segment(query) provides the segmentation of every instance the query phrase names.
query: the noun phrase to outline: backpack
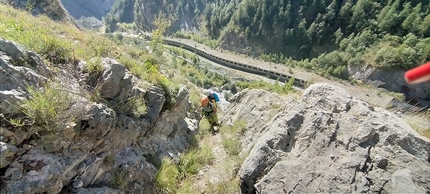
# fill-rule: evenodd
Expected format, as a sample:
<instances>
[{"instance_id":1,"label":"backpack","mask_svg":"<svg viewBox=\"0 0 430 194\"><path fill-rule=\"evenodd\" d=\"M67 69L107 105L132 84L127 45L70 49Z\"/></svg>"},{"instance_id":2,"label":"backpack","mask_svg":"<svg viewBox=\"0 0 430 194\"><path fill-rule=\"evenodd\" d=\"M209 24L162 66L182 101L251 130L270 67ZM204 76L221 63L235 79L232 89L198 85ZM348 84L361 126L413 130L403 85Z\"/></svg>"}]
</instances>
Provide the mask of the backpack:
<instances>
[{"instance_id":1,"label":"backpack","mask_svg":"<svg viewBox=\"0 0 430 194\"><path fill-rule=\"evenodd\" d=\"M209 95L207 96L210 101L212 101L219 102L220 100L217 94L215 93L209 93L211 94L207 94Z\"/></svg>"}]
</instances>

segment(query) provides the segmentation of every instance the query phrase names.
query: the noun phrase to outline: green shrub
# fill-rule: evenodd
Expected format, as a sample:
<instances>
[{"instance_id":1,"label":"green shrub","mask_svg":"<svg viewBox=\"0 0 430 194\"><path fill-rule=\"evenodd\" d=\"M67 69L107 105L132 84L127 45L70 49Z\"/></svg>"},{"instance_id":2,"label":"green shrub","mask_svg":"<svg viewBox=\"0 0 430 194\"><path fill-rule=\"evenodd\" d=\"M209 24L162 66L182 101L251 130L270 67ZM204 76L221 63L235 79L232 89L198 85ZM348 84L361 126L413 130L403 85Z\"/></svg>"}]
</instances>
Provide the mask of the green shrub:
<instances>
[{"instance_id":1,"label":"green shrub","mask_svg":"<svg viewBox=\"0 0 430 194\"><path fill-rule=\"evenodd\" d=\"M103 66L101 60L101 58L97 57L94 58L88 61L85 65L86 68L89 73L97 73L95 74L102 72L103 70Z\"/></svg>"},{"instance_id":2,"label":"green shrub","mask_svg":"<svg viewBox=\"0 0 430 194\"><path fill-rule=\"evenodd\" d=\"M115 51L115 43L108 39L97 36L93 36L89 41L88 39L87 45L92 51L93 52L92 55L98 57L111 57L116 58L115 55L116 55Z\"/></svg>"},{"instance_id":3,"label":"green shrub","mask_svg":"<svg viewBox=\"0 0 430 194\"><path fill-rule=\"evenodd\" d=\"M227 91L224 95L225 99L228 101L230 101L231 96L232 98L232 93L228 92Z\"/></svg>"},{"instance_id":4,"label":"green shrub","mask_svg":"<svg viewBox=\"0 0 430 194\"><path fill-rule=\"evenodd\" d=\"M65 40L60 38L53 34L47 33L49 35L45 36L41 36L40 38L42 39L39 44L40 48L36 52L40 54L44 57L49 59L50 62L57 63L63 63L68 59L72 58L71 50L72 46L69 42Z\"/></svg>"},{"instance_id":5,"label":"green shrub","mask_svg":"<svg viewBox=\"0 0 430 194\"><path fill-rule=\"evenodd\" d=\"M203 87L206 89L211 88L213 85L212 80L207 78L203 80Z\"/></svg>"},{"instance_id":6,"label":"green shrub","mask_svg":"<svg viewBox=\"0 0 430 194\"><path fill-rule=\"evenodd\" d=\"M240 187L239 189L240 182L239 178L235 178L231 180L230 179L224 180L215 184L208 183L208 193L224 194L235 193L240 193Z\"/></svg>"},{"instance_id":7,"label":"green shrub","mask_svg":"<svg viewBox=\"0 0 430 194\"><path fill-rule=\"evenodd\" d=\"M187 176L187 174L195 175L201 168L204 164L211 164L215 158L214 157L212 150L211 145L204 145L199 149L193 149L189 151L185 154L180 157L179 171L185 176Z\"/></svg>"},{"instance_id":8,"label":"green shrub","mask_svg":"<svg viewBox=\"0 0 430 194\"><path fill-rule=\"evenodd\" d=\"M178 184L177 186L180 177L180 173L177 167L174 163L170 158L163 158L160 169L159 170L156 175L155 179L155 183L157 187L161 192L168 193L174 193L174 191L176 191Z\"/></svg>"},{"instance_id":9,"label":"green shrub","mask_svg":"<svg viewBox=\"0 0 430 194\"><path fill-rule=\"evenodd\" d=\"M31 98L23 100L21 106L24 113L37 125L41 126L46 131L55 131L64 129L65 125L73 121L73 116L67 114L67 111L71 105L73 99L70 95L70 93L63 88L57 87L61 84L47 83L44 88L40 90L35 88L29 87L28 90L30 97Z\"/></svg>"},{"instance_id":10,"label":"green shrub","mask_svg":"<svg viewBox=\"0 0 430 194\"><path fill-rule=\"evenodd\" d=\"M238 155L240 153L241 149L241 145L239 141L236 137L228 137L230 138L225 138L222 143L223 146L226 151L229 155Z\"/></svg>"},{"instance_id":11,"label":"green shrub","mask_svg":"<svg viewBox=\"0 0 430 194\"><path fill-rule=\"evenodd\" d=\"M235 83L231 83L229 87L230 90L232 94L236 94L238 91L237 87Z\"/></svg>"},{"instance_id":12,"label":"green shrub","mask_svg":"<svg viewBox=\"0 0 430 194\"><path fill-rule=\"evenodd\" d=\"M121 169L115 169L112 173L112 183L113 187L119 189L124 189L129 183L128 173Z\"/></svg>"},{"instance_id":13,"label":"green shrub","mask_svg":"<svg viewBox=\"0 0 430 194\"><path fill-rule=\"evenodd\" d=\"M147 108L146 103L143 96L141 94L140 96L136 95L136 96L127 97L126 99L122 99L118 102L119 101L112 102L108 102L108 104L112 104L109 106L118 113L127 115L132 114L137 117L138 117L147 113Z\"/></svg>"}]
</instances>

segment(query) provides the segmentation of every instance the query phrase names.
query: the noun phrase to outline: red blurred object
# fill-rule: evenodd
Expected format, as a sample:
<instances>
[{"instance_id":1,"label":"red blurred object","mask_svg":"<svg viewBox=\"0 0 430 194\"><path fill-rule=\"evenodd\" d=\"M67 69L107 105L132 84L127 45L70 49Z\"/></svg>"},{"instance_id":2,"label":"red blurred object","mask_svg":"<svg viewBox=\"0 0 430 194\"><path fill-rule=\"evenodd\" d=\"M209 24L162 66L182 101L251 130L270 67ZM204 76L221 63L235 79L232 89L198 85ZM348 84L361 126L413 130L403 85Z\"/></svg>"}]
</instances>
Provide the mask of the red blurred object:
<instances>
[{"instance_id":1,"label":"red blurred object","mask_svg":"<svg viewBox=\"0 0 430 194\"><path fill-rule=\"evenodd\" d=\"M405 79L407 83L412 84L418 83L430 80L430 62L427 62L427 63L412 69L407 71L405 74Z\"/></svg>"}]
</instances>

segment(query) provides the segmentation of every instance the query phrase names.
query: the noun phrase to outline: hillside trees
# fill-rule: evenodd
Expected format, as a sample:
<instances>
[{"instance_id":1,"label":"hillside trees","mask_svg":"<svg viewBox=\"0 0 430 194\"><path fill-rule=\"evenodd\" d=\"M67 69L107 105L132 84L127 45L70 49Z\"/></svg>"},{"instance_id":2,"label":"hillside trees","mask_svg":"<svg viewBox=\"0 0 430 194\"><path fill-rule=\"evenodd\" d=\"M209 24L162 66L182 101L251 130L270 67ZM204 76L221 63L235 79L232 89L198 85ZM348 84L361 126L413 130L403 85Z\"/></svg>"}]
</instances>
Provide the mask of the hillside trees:
<instances>
[{"instance_id":1,"label":"hillside trees","mask_svg":"<svg viewBox=\"0 0 430 194\"><path fill-rule=\"evenodd\" d=\"M430 9L429 2L420 0L394 0L384 1L362 0L327 0L323 1L315 0L211 0L167 0L154 2L143 0L133 0L135 7L134 22L140 23L148 19L148 9L139 9L135 6L149 7L154 16L163 13L170 21L175 21L181 16L185 15L199 21L209 39L219 40L221 44L226 37L236 33L241 37L245 37L248 45L260 47L266 54L275 53L284 59L270 57L275 61L285 62L290 58L296 60L312 59L323 60L331 52L337 50L342 57L345 64L333 64L333 72L338 66L359 65L370 65L391 68L405 68L418 65L430 58L427 46L430 35ZM130 5L120 0L111 12L106 18L107 26L112 26L111 23L127 21L128 15L120 10ZM413 36L417 41L410 41ZM326 52L326 56L318 57ZM395 44L394 39L398 40Z\"/></svg>"},{"instance_id":2,"label":"hillside trees","mask_svg":"<svg viewBox=\"0 0 430 194\"><path fill-rule=\"evenodd\" d=\"M149 31L154 30L156 27L152 24L155 20L155 16L163 15L173 23L177 21L180 18L178 17L186 15L190 18L198 18L202 15L208 1L204 0L167 0L159 1L137 0L117 0L104 20L106 24L106 32L112 32L116 30L116 23L135 23L140 30ZM148 25L144 25L145 22Z\"/></svg>"},{"instance_id":3,"label":"hillside trees","mask_svg":"<svg viewBox=\"0 0 430 194\"><path fill-rule=\"evenodd\" d=\"M170 21L168 19L161 17L157 17L159 18L156 18L154 23L157 27L157 29L153 31L151 39L151 43L150 46L153 51L156 52L158 51L158 45L163 43L163 36L166 30L169 26L170 25Z\"/></svg>"}]
</instances>

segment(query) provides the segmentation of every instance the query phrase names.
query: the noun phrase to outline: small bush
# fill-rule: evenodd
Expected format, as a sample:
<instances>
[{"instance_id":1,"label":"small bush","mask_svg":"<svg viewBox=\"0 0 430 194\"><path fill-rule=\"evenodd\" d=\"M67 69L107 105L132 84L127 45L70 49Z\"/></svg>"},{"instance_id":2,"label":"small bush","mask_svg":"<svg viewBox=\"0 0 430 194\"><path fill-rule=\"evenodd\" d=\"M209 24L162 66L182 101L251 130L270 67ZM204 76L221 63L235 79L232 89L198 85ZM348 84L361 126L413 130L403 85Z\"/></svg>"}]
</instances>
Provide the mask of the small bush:
<instances>
[{"instance_id":1,"label":"small bush","mask_svg":"<svg viewBox=\"0 0 430 194\"><path fill-rule=\"evenodd\" d=\"M273 84L262 80L256 81L243 81L237 82L237 84L240 88L242 90L246 88L255 89L263 89L271 92L275 92L279 94L289 94L295 91L296 90L292 87L294 83L294 79L290 79L289 82L286 83L282 85L277 82Z\"/></svg>"},{"instance_id":2,"label":"small bush","mask_svg":"<svg viewBox=\"0 0 430 194\"><path fill-rule=\"evenodd\" d=\"M123 65L124 65L124 67L130 71L137 66L137 62L134 58L127 55L121 55L118 61Z\"/></svg>"},{"instance_id":3,"label":"small bush","mask_svg":"<svg viewBox=\"0 0 430 194\"><path fill-rule=\"evenodd\" d=\"M240 153L241 149L241 145L238 139L234 137L228 137L230 138L225 138L222 143L223 146L227 153L232 156L234 155L238 155Z\"/></svg>"},{"instance_id":4,"label":"small bush","mask_svg":"<svg viewBox=\"0 0 430 194\"><path fill-rule=\"evenodd\" d=\"M108 39L103 37L96 36L92 36L86 43L87 45L93 53L92 52L92 56L101 57L114 57L116 53L115 52L116 50L115 43Z\"/></svg>"},{"instance_id":5,"label":"small bush","mask_svg":"<svg viewBox=\"0 0 430 194\"><path fill-rule=\"evenodd\" d=\"M115 160L115 155L112 153L108 153L110 154L106 155L103 161L103 164L107 166L110 166L114 164Z\"/></svg>"},{"instance_id":6,"label":"small bush","mask_svg":"<svg viewBox=\"0 0 430 194\"><path fill-rule=\"evenodd\" d=\"M214 156L210 145L204 145L199 149L193 149L189 151L185 154L180 157L179 171L180 171L182 175L186 177L188 173L189 174L195 175L201 167L205 164L210 164L214 161Z\"/></svg>"},{"instance_id":7,"label":"small bush","mask_svg":"<svg viewBox=\"0 0 430 194\"><path fill-rule=\"evenodd\" d=\"M208 193L226 194L231 193L240 193L240 190L238 185L240 185L240 181L239 178L236 178L232 180L224 180L221 182L215 184L209 183L208 186Z\"/></svg>"},{"instance_id":8,"label":"small bush","mask_svg":"<svg viewBox=\"0 0 430 194\"><path fill-rule=\"evenodd\" d=\"M23 100L21 106L24 113L32 120L38 125L43 127L47 131L51 131L63 129L65 125L73 120L71 116L66 114L66 112L69 108L72 102L72 98L69 92L61 88L55 87L60 84L47 83L43 89L41 90L29 87L28 90L30 97L31 98Z\"/></svg>"},{"instance_id":9,"label":"small bush","mask_svg":"<svg viewBox=\"0 0 430 194\"><path fill-rule=\"evenodd\" d=\"M174 163L170 158L163 158L160 169L156 175L155 179L155 183L157 187L161 192L168 193L174 193L174 191L176 191L178 182L180 177L180 174L177 167Z\"/></svg>"},{"instance_id":10,"label":"small bush","mask_svg":"<svg viewBox=\"0 0 430 194\"><path fill-rule=\"evenodd\" d=\"M147 110L146 101L145 103L144 97L140 95L139 96L135 95L137 96L132 96L125 99L121 100L118 102L110 102L111 104L112 109L116 111L117 113L122 114L128 115L132 114L138 117L142 115L146 114Z\"/></svg>"},{"instance_id":11,"label":"small bush","mask_svg":"<svg viewBox=\"0 0 430 194\"><path fill-rule=\"evenodd\" d=\"M228 101L230 101L230 99L233 95L231 94L233 93L227 92L224 94L224 98Z\"/></svg>"},{"instance_id":12,"label":"small bush","mask_svg":"<svg viewBox=\"0 0 430 194\"><path fill-rule=\"evenodd\" d=\"M123 189L129 184L129 180L128 175L124 170L120 169L115 169L112 173L112 186L113 184L114 188Z\"/></svg>"},{"instance_id":13,"label":"small bush","mask_svg":"<svg viewBox=\"0 0 430 194\"><path fill-rule=\"evenodd\" d=\"M101 58L97 57L96 57L92 59L85 64L85 66L88 72L91 73L97 73L95 74L102 72L103 70L103 66L101 60Z\"/></svg>"},{"instance_id":14,"label":"small bush","mask_svg":"<svg viewBox=\"0 0 430 194\"><path fill-rule=\"evenodd\" d=\"M212 81L209 79L207 78L203 80L203 87L206 89L211 88L213 85Z\"/></svg>"},{"instance_id":15,"label":"small bush","mask_svg":"<svg viewBox=\"0 0 430 194\"><path fill-rule=\"evenodd\" d=\"M235 122L234 121L233 126L223 126L222 131L224 131L230 134L239 135L243 134L247 128L246 126L246 122L239 120Z\"/></svg>"},{"instance_id":16,"label":"small bush","mask_svg":"<svg viewBox=\"0 0 430 194\"><path fill-rule=\"evenodd\" d=\"M177 87L173 86L173 83L172 83L164 77L160 80L159 85L164 91L165 101L164 105L163 106L162 111L167 110L173 107L176 103L176 97L178 93L179 89L178 85Z\"/></svg>"},{"instance_id":17,"label":"small bush","mask_svg":"<svg viewBox=\"0 0 430 194\"><path fill-rule=\"evenodd\" d=\"M238 91L237 87L235 83L231 83L233 84L230 84L229 88L232 94L236 94Z\"/></svg>"},{"instance_id":18,"label":"small bush","mask_svg":"<svg viewBox=\"0 0 430 194\"><path fill-rule=\"evenodd\" d=\"M24 121L20 119L14 119L12 118L7 121L13 126L16 127L21 127L25 125Z\"/></svg>"},{"instance_id":19,"label":"small bush","mask_svg":"<svg viewBox=\"0 0 430 194\"><path fill-rule=\"evenodd\" d=\"M190 100L192 105L194 105L191 107L197 108L200 104L201 95L199 90L194 88L190 90L189 96L189 100Z\"/></svg>"},{"instance_id":20,"label":"small bush","mask_svg":"<svg viewBox=\"0 0 430 194\"><path fill-rule=\"evenodd\" d=\"M195 83L198 87L202 87L203 85L203 84L202 80L198 79L196 79L196 83Z\"/></svg>"},{"instance_id":21,"label":"small bush","mask_svg":"<svg viewBox=\"0 0 430 194\"><path fill-rule=\"evenodd\" d=\"M57 37L53 34L49 35L40 37L42 38L40 46L41 48L37 52L43 56L43 57L48 58L50 62L55 63L63 63L67 60L72 57L71 52L71 47L70 43L65 40L62 39Z\"/></svg>"}]
</instances>

